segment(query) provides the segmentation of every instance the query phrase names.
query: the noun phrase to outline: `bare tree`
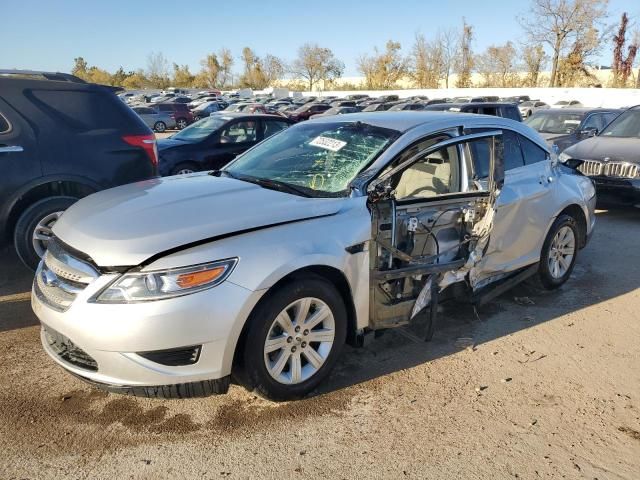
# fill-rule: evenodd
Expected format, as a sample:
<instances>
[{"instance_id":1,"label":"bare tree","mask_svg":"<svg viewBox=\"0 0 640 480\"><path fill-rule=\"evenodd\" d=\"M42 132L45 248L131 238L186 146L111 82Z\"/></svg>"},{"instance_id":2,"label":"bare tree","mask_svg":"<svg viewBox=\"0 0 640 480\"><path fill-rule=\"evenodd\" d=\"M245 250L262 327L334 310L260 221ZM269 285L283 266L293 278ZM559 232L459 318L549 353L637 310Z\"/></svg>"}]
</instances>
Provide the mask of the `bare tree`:
<instances>
[{"instance_id":1,"label":"bare tree","mask_svg":"<svg viewBox=\"0 0 640 480\"><path fill-rule=\"evenodd\" d=\"M628 53L625 59L623 52L626 44L626 32L628 27L629 21L626 11L622 16L618 32L613 38L614 46L612 71L613 75L613 87L625 87L631 75L637 52L639 47L637 43L633 42L627 46Z\"/></svg>"},{"instance_id":2,"label":"bare tree","mask_svg":"<svg viewBox=\"0 0 640 480\"><path fill-rule=\"evenodd\" d=\"M603 30L603 22L607 15L608 0L533 0L530 10L526 16L519 18L519 22L532 42L546 44L550 46L552 53L552 67L550 79L550 87L556 87L559 62L564 51L569 44L573 46L569 49L574 52L576 45L585 45L581 37L585 37L589 30Z\"/></svg>"},{"instance_id":3,"label":"bare tree","mask_svg":"<svg viewBox=\"0 0 640 480\"><path fill-rule=\"evenodd\" d=\"M410 75L415 85L419 88L438 88L440 78L440 74L443 69L443 55L440 46L436 41L428 42L422 33L415 36L415 40L410 57ZM368 66L368 62L365 61L363 67ZM368 75L363 72L365 79ZM370 76L373 72L368 72Z\"/></svg>"},{"instance_id":4,"label":"bare tree","mask_svg":"<svg viewBox=\"0 0 640 480\"><path fill-rule=\"evenodd\" d=\"M449 88L449 80L458 54L459 42L459 33L452 29L442 31L439 31L436 37L436 41L438 45L438 49L441 53L441 75L445 82L445 88Z\"/></svg>"},{"instance_id":5,"label":"bare tree","mask_svg":"<svg viewBox=\"0 0 640 480\"><path fill-rule=\"evenodd\" d=\"M395 86L398 81L408 73L409 61L401 54L401 43L390 40L386 44L385 50L381 52L375 47L372 56L366 55L362 55L358 60L358 67L365 77L368 88L375 89L389 89Z\"/></svg>"},{"instance_id":6,"label":"bare tree","mask_svg":"<svg viewBox=\"0 0 640 480\"><path fill-rule=\"evenodd\" d=\"M181 66L175 63L173 65L173 85L177 87L186 87L188 88L192 86L195 78L191 73L189 69L188 65Z\"/></svg>"},{"instance_id":7,"label":"bare tree","mask_svg":"<svg viewBox=\"0 0 640 480\"><path fill-rule=\"evenodd\" d=\"M297 57L293 62L290 70L292 75L297 78L303 79L308 85L310 92L316 84L321 81L332 80L341 76L344 70L344 64L336 58L330 49L321 47L316 44L308 43L299 48Z\"/></svg>"},{"instance_id":8,"label":"bare tree","mask_svg":"<svg viewBox=\"0 0 640 480\"><path fill-rule=\"evenodd\" d=\"M170 84L170 76L169 63L161 52L151 52L147 58L147 70L146 75L152 87L166 89Z\"/></svg>"},{"instance_id":9,"label":"bare tree","mask_svg":"<svg viewBox=\"0 0 640 480\"><path fill-rule=\"evenodd\" d=\"M220 68L220 76L219 83L220 87L224 87L232 82L232 68L234 64L234 59L231 51L227 48L222 47L218 53Z\"/></svg>"},{"instance_id":10,"label":"bare tree","mask_svg":"<svg viewBox=\"0 0 640 480\"><path fill-rule=\"evenodd\" d=\"M505 44L500 46L493 45L488 47L484 53L478 56L476 63L478 72L484 77L484 86L489 87L508 87L517 85L518 77L516 71L516 50L514 46L510 41Z\"/></svg>"},{"instance_id":11,"label":"bare tree","mask_svg":"<svg viewBox=\"0 0 640 480\"><path fill-rule=\"evenodd\" d=\"M458 54L456 58L458 75L456 83L456 87L461 88L467 88L472 86L471 73L474 67L473 55L471 47L471 43L473 39L473 27L465 22L467 21L463 17L463 23L462 32L459 43Z\"/></svg>"},{"instance_id":12,"label":"bare tree","mask_svg":"<svg viewBox=\"0 0 640 480\"><path fill-rule=\"evenodd\" d=\"M542 45L538 44L536 45L526 45L523 47L520 55L527 74L524 84L530 87L537 87L540 79L540 73L548 61L548 57L546 54Z\"/></svg>"},{"instance_id":13,"label":"bare tree","mask_svg":"<svg viewBox=\"0 0 640 480\"><path fill-rule=\"evenodd\" d=\"M220 86L221 68L217 55L214 53L209 53L201 62L202 69L199 75L198 84L203 87L210 88L216 88Z\"/></svg>"},{"instance_id":14,"label":"bare tree","mask_svg":"<svg viewBox=\"0 0 640 480\"><path fill-rule=\"evenodd\" d=\"M261 61L264 78L266 85L264 86L273 86L277 82L283 78L286 70L286 66L284 62L279 58L271 54L267 54Z\"/></svg>"}]
</instances>

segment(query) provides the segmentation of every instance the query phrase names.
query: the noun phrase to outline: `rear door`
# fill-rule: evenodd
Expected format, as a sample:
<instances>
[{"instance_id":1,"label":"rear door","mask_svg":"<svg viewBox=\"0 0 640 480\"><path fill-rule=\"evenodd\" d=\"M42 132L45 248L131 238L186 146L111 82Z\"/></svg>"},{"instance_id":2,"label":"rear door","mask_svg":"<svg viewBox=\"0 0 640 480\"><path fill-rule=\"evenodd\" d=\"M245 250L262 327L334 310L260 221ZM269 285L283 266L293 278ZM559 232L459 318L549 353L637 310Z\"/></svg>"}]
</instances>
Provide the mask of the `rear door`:
<instances>
[{"instance_id":1,"label":"rear door","mask_svg":"<svg viewBox=\"0 0 640 480\"><path fill-rule=\"evenodd\" d=\"M30 182L42 176L38 146L32 129L11 107L0 98L0 172L0 230L0 234L4 234L3 223L19 191Z\"/></svg>"},{"instance_id":2,"label":"rear door","mask_svg":"<svg viewBox=\"0 0 640 480\"><path fill-rule=\"evenodd\" d=\"M443 136L427 138L408 147L369 188L372 217L372 233L370 289L370 322L375 330L405 324L428 303L425 299L433 284L440 285L443 278L449 276L454 282L464 279L463 266L471 268L475 260L469 265L470 255L481 256L491 230L491 222L497 189L502 182L502 167L495 157L495 147L502 131L496 130L458 137ZM484 185L471 182L469 160L473 154L470 145L479 141L487 143L485 158L489 173Z\"/></svg>"},{"instance_id":3,"label":"rear door","mask_svg":"<svg viewBox=\"0 0 640 480\"><path fill-rule=\"evenodd\" d=\"M210 169L218 169L224 166L236 157L236 156L250 148L258 142L259 128L259 124L258 120L251 120L241 119L239 120L231 121L224 126L216 133L206 140L206 145L203 157L205 168Z\"/></svg>"}]
</instances>

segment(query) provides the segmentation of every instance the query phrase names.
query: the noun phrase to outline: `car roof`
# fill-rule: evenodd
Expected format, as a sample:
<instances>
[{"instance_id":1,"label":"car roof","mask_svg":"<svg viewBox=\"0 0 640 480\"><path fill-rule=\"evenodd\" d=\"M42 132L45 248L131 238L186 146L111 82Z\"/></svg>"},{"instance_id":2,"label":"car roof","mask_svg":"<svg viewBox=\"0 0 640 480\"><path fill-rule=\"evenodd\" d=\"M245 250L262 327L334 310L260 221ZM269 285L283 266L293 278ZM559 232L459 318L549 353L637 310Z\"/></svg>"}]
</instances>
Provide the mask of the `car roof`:
<instances>
[{"instance_id":1,"label":"car roof","mask_svg":"<svg viewBox=\"0 0 640 480\"><path fill-rule=\"evenodd\" d=\"M593 112L618 112L624 110L619 108L607 108L599 107L595 108L583 107L572 107L574 108L551 109L537 110L534 115L546 115L562 113L577 114L585 114Z\"/></svg>"},{"instance_id":2,"label":"car roof","mask_svg":"<svg viewBox=\"0 0 640 480\"><path fill-rule=\"evenodd\" d=\"M233 119L244 118L249 119L268 118L281 120L287 122L292 122L291 120L285 117L278 115L259 113L233 112L222 111L218 112L221 117L229 117L229 119Z\"/></svg>"}]
</instances>

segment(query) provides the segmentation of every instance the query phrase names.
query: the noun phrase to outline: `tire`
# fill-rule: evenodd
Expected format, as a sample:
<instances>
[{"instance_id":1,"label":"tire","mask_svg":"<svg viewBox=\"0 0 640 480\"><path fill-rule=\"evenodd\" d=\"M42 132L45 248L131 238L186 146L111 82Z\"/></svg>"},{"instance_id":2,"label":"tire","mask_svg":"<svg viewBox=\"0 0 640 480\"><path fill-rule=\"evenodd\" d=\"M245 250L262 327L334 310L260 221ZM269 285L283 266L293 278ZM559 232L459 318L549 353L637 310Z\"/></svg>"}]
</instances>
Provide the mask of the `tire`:
<instances>
[{"instance_id":1,"label":"tire","mask_svg":"<svg viewBox=\"0 0 640 480\"><path fill-rule=\"evenodd\" d=\"M53 225L61 213L79 199L72 197L59 196L46 198L39 201L27 208L17 221L14 233L14 247L20 260L31 270L35 270L46 247L46 242L45 237L50 233L50 229ZM33 238L37 226L40 231L40 236L43 238L39 241Z\"/></svg>"},{"instance_id":2,"label":"tire","mask_svg":"<svg viewBox=\"0 0 640 480\"><path fill-rule=\"evenodd\" d=\"M544 288L550 290L557 289L568 280L574 267L577 256L579 241L579 235L576 221L573 217L563 214L558 217L553 224L544 242L541 254L538 275L538 279ZM568 252L573 251L570 258L568 258Z\"/></svg>"},{"instance_id":3,"label":"tire","mask_svg":"<svg viewBox=\"0 0 640 480\"><path fill-rule=\"evenodd\" d=\"M165 123L161 121L159 121L154 124L154 131L155 131L159 133L166 131L166 127L167 128Z\"/></svg>"},{"instance_id":4,"label":"tire","mask_svg":"<svg viewBox=\"0 0 640 480\"><path fill-rule=\"evenodd\" d=\"M186 119L184 118L180 118L176 120L176 128L179 130L181 130L187 127L188 125L188 123Z\"/></svg>"},{"instance_id":5,"label":"tire","mask_svg":"<svg viewBox=\"0 0 640 480\"><path fill-rule=\"evenodd\" d=\"M178 164L171 169L171 175L188 174L196 172L200 170L196 164L191 162L184 162L179 164Z\"/></svg>"},{"instance_id":6,"label":"tire","mask_svg":"<svg viewBox=\"0 0 640 480\"><path fill-rule=\"evenodd\" d=\"M347 330L347 318L346 309L340 294L332 284L318 276L306 276L281 286L262 300L250 316L241 358L240 375L241 381L250 390L254 390L266 398L277 401L290 400L302 398L317 387L329 374L338 358L345 342ZM304 328L304 324L297 324L295 317L296 312L304 309L304 302L308 302L308 315L304 315L310 329ZM309 324L314 314L328 310L332 317L324 314L324 319L316 325ZM276 319L284 313L290 322L289 330L282 329ZM269 337L273 346L282 346L267 353L266 341ZM327 341L333 328L332 343L311 340L320 336ZM279 364L282 364L281 373L277 373ZM274 373L269 372L268 362ZM294 364L300 365L298 369L294 369Z\"/></svg>"}]
</instances>

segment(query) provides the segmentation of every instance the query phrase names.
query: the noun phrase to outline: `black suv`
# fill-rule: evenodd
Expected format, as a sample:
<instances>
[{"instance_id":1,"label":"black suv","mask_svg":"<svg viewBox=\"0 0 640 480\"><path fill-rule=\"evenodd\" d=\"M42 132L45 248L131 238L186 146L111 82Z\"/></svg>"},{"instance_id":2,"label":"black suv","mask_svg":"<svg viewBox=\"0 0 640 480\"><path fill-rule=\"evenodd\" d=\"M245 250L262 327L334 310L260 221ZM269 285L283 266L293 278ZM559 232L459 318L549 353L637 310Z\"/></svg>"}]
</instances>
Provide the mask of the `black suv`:
<instances>
[{"instance_id":1,"label":"black suv","mask_svg":"<svg viewBox=\"0 0 640 480\"><path fill-rule=\"evenodd\" d=\"M0 177L0 247L12 243L21 259L28 267L35 269L51 235L51 228L59 216L78 199L100 190L157 176L157 149L154 135L141 119L115 95L116 89L89 83L71 75L56 73L9 70L0 70L0 163L2 170Z\"/></svg>"},{"instance_id":2,"label":"black suv","mask_svg":"<svg viewBox=\"0 0 640 480\"><path fill-rule=\"evenodd\" d=\"M424 110L437 111L446 111L481 114L496 116L510 119L521 122L522 118L519 110L517 104L513 103L493 102L472 102L468 103L450 103L434 104L426 106Z\"/></svg>"}]
</instances>

